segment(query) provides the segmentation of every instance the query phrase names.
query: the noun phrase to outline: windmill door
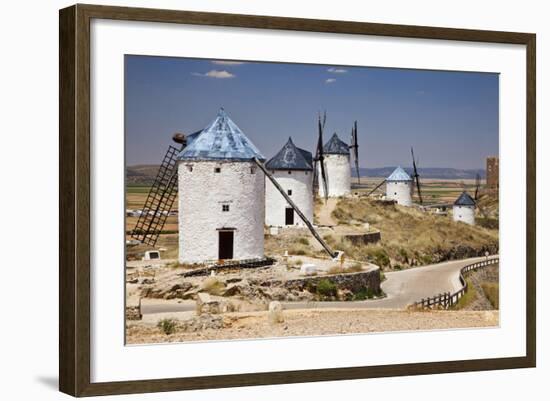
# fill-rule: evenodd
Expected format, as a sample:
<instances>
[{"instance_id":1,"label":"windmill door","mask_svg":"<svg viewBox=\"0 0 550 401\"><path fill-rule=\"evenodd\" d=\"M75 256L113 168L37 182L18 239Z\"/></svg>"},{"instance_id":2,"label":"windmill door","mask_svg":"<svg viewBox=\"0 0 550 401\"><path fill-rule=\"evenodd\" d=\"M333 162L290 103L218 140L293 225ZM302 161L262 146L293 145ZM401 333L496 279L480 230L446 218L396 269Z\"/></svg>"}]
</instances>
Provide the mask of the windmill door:
<instances>
[{"instance_id":1,"label":"windmill door","mask_svg":"<svg viewBox=\"0 0 550 401\"><path fill-rule=\"evenodd\" d=\"M294 212L293 208L289 208L287 207L285 211L285 225L294 225Z\"/></svg>"},{"instance_id":2,"label":"windmill door","mask_svg":"<svg viewBox=\"0 0 550 401\"><path fill-rule=\"evenodd\" d=\"M234 231L219 231L219 254L218 259L233 259Z\"/></svg>"}]
</instances>

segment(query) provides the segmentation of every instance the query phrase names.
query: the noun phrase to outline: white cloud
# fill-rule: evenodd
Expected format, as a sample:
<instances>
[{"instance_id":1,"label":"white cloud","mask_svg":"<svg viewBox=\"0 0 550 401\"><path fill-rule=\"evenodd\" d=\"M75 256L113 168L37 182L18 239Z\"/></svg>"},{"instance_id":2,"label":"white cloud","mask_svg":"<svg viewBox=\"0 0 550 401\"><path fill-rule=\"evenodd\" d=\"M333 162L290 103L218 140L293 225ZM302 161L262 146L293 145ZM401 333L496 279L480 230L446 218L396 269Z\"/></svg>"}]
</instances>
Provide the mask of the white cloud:
<instances>
[{"instance_id":1,"label":"white cloud","mask_svg":"<svg viewBox=\"0 0 550 401\"><path fill-rule=\"evenodd\" d=\"M327 71L331 73L341 74L349 72L345 69L341 68L330 67Z\"/></svg>"},{"instance_id":2,"label":"white cloud","mask_svg":"<svg viewBox=\"0 0 550 401\"><path fill-rule=\"evenodd\" d=\"M234 61L216 60L212 61L212 64L221 65L226 65L235 66L245 64L244 62Z\"/></svg>"},{"instance_id":3,"label":"white cloud","mask_svg":"<svg viewBox=\"0 0 550 401\"><path fill-rule=\"evenodd\" d=\"M224 70L212 70L205 73L201 73L193 72L192 75L196 76L212 78L219 79L223 79L234 78L236 75Z\"/></svg>"},{"instance_id":4,"label":"white cloud","mask_svg":"<svg viewBox=\"0 0 550 401\"><path fill-rule=\"evenodd\" d=\"M325 80L325 83L328 84L334 83L337 80L334 78L329 78Z\"/></svg>"}]
</instances>

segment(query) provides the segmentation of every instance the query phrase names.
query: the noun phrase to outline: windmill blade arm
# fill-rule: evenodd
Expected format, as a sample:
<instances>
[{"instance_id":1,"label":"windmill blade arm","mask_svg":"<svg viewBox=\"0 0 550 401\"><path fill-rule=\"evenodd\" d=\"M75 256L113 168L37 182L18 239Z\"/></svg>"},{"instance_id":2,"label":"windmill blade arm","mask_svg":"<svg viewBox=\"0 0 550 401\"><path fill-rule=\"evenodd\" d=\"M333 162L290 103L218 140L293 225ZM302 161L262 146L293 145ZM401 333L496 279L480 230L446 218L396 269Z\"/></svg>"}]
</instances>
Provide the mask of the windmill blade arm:
<instances>
[{"instance_id":1,"label":"windmill blade arm","mask_svg":"<svg viewBox=\"0 0 550 401\"><path fill-rule=\"evenodd\" d=\"M325 201L328 199L328 186L325 169L324 162L324 158L321 158L320 162L320 166L322 182L324 191L324 195Z\"/></svg>"},{"instance_id":2,"label":"windmill blade arm","mask_svg":"<svg viewBox=\"0 0 550 401\"><path fill-rule=\"evenodd\" d=\"M421 192L420 182L417 175L415 180L416 182L417 190L419 198L420 204L423 204L423 200Z\"/></svg>"},{"instance_id":3,"label":"windmill blade arm","mask_svg":"<svg viewBox=\"0 0 550 401\"><path fill-rule=\"evenodd\" d=\"M367 195L368 196L370 195L383 185L386 181L387 180L383 180L382 182L378 184L375 188L370 191Z\"/></svg>"},{"instance_id":4,"label":"windmill blade arm","mask_svg":"<svg viewBox=\"0 0 550 401\"><path fill-rule=\"evenodd\" d=\"M264 173L277 189L302 220L306 225L312 234L323 247L332 258L335 258L337 255L328 245L316 231L311 223L300 210L280 185L277 181L265 167L258 158L253 158L254 161Z\"/></svg>"}]
</instances>

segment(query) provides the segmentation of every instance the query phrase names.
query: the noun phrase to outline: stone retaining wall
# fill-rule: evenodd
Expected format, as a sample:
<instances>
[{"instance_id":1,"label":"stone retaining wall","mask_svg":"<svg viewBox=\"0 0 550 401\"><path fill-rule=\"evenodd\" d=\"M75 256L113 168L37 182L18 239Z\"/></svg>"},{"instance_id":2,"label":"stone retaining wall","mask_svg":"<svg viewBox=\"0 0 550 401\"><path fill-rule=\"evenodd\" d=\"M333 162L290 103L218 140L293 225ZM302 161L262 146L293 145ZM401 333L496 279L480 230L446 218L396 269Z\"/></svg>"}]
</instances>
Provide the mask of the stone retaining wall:
<instances>
[{"instance_id":1,"label":"stone retaining wall","mask_svg":"<svg viewBox=\"0 0 550 401\"><path fill-rule=\"evenodd\" d=\"M281 286L289 290L296 290L300 291L307 290L317 286L321 280L328 280L337 286L341 290L348 290L354 293L370 289L377 294L381 291L380 286L381 280L379 267L372 270L361 272L341 274L328 275L304 277L303 278L288 280L284 282L278 281L271 281L271 284L275 286Z\"/></svg>"},{"instance_id":2,"label":"stone retaining wall","mask_svg":"<svg viewBox=\"0 0 550 401\"><path fill-rule=\"evenodd\" d=\"M376 231L378 232L374 232L362 234L356 234L344 235L343 238L349 241L355 245L365 245L379 242L381 239L381 235L380 231Z\"/></svg>"}]
</instances>

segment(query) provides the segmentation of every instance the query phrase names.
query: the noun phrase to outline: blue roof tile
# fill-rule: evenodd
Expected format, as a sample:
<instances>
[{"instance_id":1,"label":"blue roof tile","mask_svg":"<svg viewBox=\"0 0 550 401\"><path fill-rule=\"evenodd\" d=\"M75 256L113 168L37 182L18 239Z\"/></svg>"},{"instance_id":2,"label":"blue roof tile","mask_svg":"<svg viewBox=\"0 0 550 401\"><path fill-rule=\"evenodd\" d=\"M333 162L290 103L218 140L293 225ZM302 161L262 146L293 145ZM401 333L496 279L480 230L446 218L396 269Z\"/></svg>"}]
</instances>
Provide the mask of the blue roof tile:
<instances>
[{"instance_id":1,"label":"blue roof tile","mask_svg":"<svg viewBox=\"0 0 550 401\"><path fill-rule=\"evenodd\" d=\"M387 181L412 181L412 179L409 175L404 169L399 166L390 175L386 180Z\"/></svg>"},{"instance_id":2,"label":"blue roof tile","mask_svg":"<svg viewBox=\"0 0 550 401\"><path fill-rule=\"evenodd\" d=\"M291 138L289 138L287 142L277 154L266 163L266 168L274 170L311 170L313 169L311 152L299 148L295 146Z\"/></svg>"},{"instance_id":3,"label":"blue roof tile","mask_svg":"<svg viewBox=\"0 0 550 401\"><path fill-rule=\"evenodd\" d=\"M325 154L343 154L350 155L349 145L344 142L340 139L335 132L328 142L324 145L323 150Z\"/></svg>"},{"instance_id":4,"label":"blue roof tile","mask_svg":"<svg viewBox=\"0 0 550 401\"><path fill-rule=\"evenodd\" d=\"M248 161L255 157L261 160L265 160L265 158L255 146L229 117L222 107L213 122L200 132L192 141L178 156L178 160L222 160Z\"/></svg>"},{"instance_id":5,"label":"blue roof tile","mask_svg":"<svg viewBox=\"0 0 550 401\"><path fill-rule=\"evenodd\" d=\"M454 203L454 205L461 206L475 206L476 204L473 198L465 191L457 198L457 199Z\"/></svg>"}]
</instances>

